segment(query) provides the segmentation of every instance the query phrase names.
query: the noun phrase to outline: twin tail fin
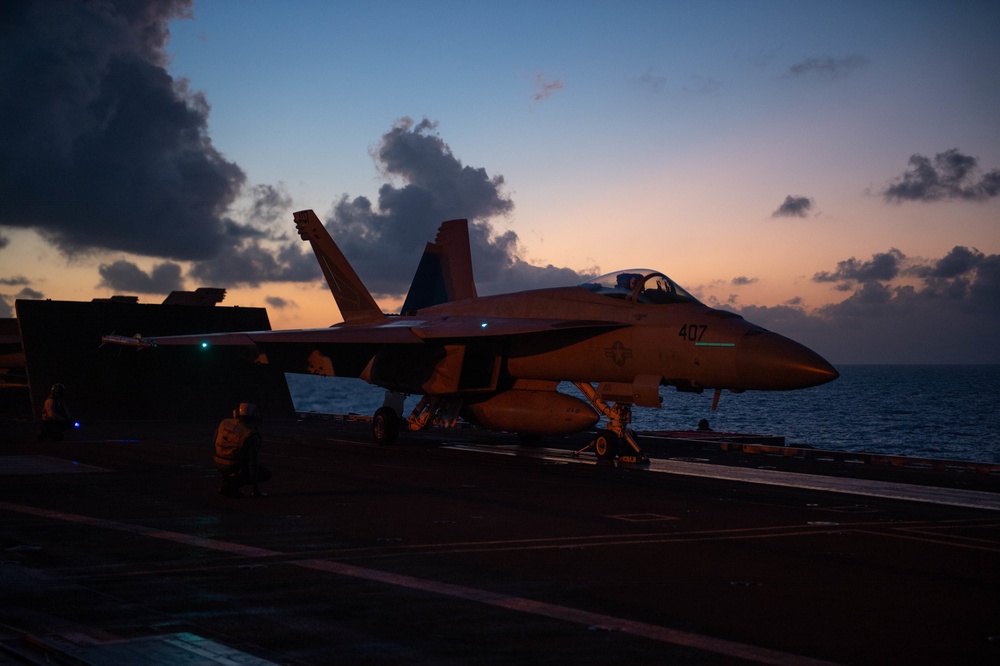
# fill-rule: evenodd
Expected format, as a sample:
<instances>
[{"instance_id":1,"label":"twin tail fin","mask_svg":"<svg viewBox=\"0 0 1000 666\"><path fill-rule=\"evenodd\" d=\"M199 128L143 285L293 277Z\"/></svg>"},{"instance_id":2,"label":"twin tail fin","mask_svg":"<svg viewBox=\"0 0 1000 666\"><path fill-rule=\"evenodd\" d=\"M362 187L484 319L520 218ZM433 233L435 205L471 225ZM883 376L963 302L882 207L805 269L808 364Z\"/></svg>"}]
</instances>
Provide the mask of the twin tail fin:
<instances>
[{"instance_id":1,"label":"twin tail fin","mask_svg":"<svg viewBox=\"0 0 1000 666\"><path fill-rule=\"evenodd\" d=\"M292 215L300 237L310 243L331 291L337 303L346 324L370 324L379 322L386 317L332 238L314 211L310 209L296 212Z\"/></svg>"}]
</instances>

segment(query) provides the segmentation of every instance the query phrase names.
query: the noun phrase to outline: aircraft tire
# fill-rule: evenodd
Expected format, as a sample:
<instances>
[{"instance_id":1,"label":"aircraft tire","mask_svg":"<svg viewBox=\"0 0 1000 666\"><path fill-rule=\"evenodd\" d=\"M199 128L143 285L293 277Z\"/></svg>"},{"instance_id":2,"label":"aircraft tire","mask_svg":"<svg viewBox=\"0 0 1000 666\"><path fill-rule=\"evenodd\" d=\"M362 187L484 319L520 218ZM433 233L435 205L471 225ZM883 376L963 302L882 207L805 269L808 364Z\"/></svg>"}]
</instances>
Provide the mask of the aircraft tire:
<instances>
[{"instance_id":1,"label":"aircraft tire","mask_svg":"<svg viewBox=\"0 0 1000 666\"><path fill-rule=\"evenodd\" d=\"M602 460L613 460L617 455L619 440L618 436L612 431L604 429L605 430L599 430L593 442L595 452L598 458Z\"/></svg>"},{"instance_id":2,"label":"aircraft tire","mask_svg":"<svg viewBox=\"0 0 1000 666\"><path fill-rule=\"evenodd\" d=\"M398 438L399 430L399 418L392 408L384 406L375 411L372 421L372 433L375 443L381 445L387 445L395 443Z\"/></svg>"}]
</instances>

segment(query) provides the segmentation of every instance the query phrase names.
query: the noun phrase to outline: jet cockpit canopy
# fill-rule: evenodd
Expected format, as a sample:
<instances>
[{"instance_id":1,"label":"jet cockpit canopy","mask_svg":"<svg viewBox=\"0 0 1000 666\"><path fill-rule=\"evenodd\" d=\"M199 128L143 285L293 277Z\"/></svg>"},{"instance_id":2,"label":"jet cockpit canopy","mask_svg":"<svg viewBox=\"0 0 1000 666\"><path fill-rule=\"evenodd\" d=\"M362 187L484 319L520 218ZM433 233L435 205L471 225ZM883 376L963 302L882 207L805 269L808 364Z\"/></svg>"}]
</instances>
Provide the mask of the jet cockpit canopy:
<instances>
[{"instance_id":1,"label":"jet cockpit canopy","mask_svg":"<svg viewBox=\"0 0 1000 666\"><path fill-rule=\"evenodd\" d=\"M638 268L613 272L592 279L579 285L598 294L645 304L698 303L697 299L662 273L651 269Z\"/></svg>"}]
</instances>

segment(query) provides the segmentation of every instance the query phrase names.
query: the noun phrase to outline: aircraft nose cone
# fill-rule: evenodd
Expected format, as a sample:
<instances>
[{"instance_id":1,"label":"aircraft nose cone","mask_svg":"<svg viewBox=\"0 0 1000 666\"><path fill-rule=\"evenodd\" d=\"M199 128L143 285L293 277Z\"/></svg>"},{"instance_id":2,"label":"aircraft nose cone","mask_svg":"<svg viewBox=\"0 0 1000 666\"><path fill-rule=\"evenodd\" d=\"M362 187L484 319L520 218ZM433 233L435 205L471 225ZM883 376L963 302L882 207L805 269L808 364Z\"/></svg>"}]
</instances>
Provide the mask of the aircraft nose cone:
<instances>
[{"instance_id":1,"label":"aircraft nose cone","mask_svg":"<svg viewBox=\"0 0 1000 666\"><path fill-rule=\"evenodd\" d=\"M792 340L768 331L752 331L743 337L737 346L736 367L741 380L747 388L761 390L789 390L816 386L836 379L839 375L838 371L822 357L806 347Z\"/></svg>"}]
</instances>

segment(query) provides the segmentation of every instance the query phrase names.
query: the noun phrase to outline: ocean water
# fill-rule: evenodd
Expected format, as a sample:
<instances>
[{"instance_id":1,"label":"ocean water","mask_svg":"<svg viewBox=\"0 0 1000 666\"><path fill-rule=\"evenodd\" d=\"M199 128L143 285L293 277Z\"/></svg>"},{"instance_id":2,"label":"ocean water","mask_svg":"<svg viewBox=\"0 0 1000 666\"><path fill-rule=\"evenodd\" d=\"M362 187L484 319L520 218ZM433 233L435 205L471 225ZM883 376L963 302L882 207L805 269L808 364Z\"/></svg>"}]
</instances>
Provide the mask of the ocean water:
<instances>
[{"instance_id":1,"label":"ocean water","mask_svg":"<svg viewBox=\"0 0 1000 666\"><path fill-rule=\"evenodd\" d=\"M800 391L723 393L717 411L711 412L712 392L697 394L678 393L673 388L660 388L663 405L660 409L633 408L633 426L637 431L694 429L701 418L707 418L713 430L784 436L788 444L803 444L830 450L876 453L941 459L1000 463L1000 365L980 366L846 366L837 366L842 376L829 384ZM382 403L384 391L359 380L288 374L288 383L296 410L306 412L371 415ZM571 384L563 384L559 391L580 395ZM406 400L407 411L419 400L413 395Z\"/></svg>"}]
</instances>

